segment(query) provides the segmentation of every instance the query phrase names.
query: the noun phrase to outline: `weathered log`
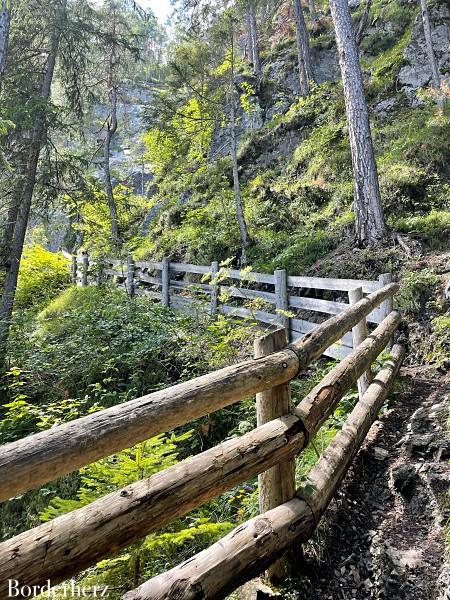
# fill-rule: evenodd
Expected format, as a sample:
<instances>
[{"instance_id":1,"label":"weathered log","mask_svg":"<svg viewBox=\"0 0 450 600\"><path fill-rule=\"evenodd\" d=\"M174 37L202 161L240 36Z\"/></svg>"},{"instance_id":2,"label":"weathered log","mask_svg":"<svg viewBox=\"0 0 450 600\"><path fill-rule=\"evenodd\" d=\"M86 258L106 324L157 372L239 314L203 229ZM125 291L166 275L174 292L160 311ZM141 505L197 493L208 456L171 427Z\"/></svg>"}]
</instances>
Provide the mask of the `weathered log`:
<instances>
[{"instance_id":1,"label":"weathered log","mask_svg":"<svg viewBox=\"0 0 450 600\"><path fill-rule=\"evenodd\" d=\"M304 500L294 499L244 523L207 549L176 567L146 582L139 587L125 594L121 600L184 600L223 599L238 586L258 575L295 542L305 540L311 535L314 529L314 520L311 510Z\"/></svg>"},{"instance_id":2,"label":"weathered log","mask_svg":"<svg viewBox=\"0 0 450 600\"><path fill-rule=\"evenodd\" d=\"M217 410L271 386L287 382L298 374L298 359L290 349L258 360L249 360L136 399L86 416L0 447L0 500L5 500L19 493L45 483L59 476L106 456L129 447L139 442Z\"/></svg>"},{"instance_id":3,"label":"weathered log","mask_svg":"<svg viewBox=\"0 0 450 600\"><path fill-rule=\"evenodd\" d=\"M299 490L296 498L239 526L212 546L167 572L148 581L123 596L121 600L221 600L237 587L260 573L294 543L308 539L312 533L320 517L331 500L366 435L389 391L403 359L405 349L395 345L392 360L387 361L349 417L346 424L327 449L309 475L307 485Z\"/></svg>"},{"instance_id":4,"label":"weathered log","mask_svg":"<svg viewBox=\"0 0 450 600\"><path fill-rule=\"evenodd\" d=\"M363 397L357 404L349 416L343 428L324 452L321 458L309 474L303 490L297 493L298 497L305 498L315 514L316 522L321 517L345 475L367 434L390 390L402 363L405 353L405 347L396 344L392 349L391 358L384 363L383 367L375 377Z\"/></svg>"},{"instance_id":5,"label":"weathered log","mask_svg":"<svg viewBox=\"0 0 450 600\"><path fill-rule=\"evenodd\" d=\"M300 370L302 370L313 361L320 357L324 350L324 339L327 347L336 342L348 331L381 303L385 300L391 298L399 290L399 285L395 283L391 283L367 296L354 305L349 307L346 311L331 318L319 325L312 331L299 340L289 345L289 348L293 349L299 357L300 365Z\"/></svg>"},{"instance_id":6,"label":"weathered log","mask_svg":"<svg viewBox=\"0 0 450 600\"><path fill-rule=\"evenodd\" d=\"M398 290L398 284L391 284L368 296L344 312L329 319L284 350L264 358L246 361L113 407L95 413L6 445L0 448L0 501L5 500L19 493L36 487L94 461L231 404L248 396L290 380L317 358L332 344L383 301Z\"/></svg>"},{"instance_id":7,"label":"weathered log","mask_svg":"<svg viewBox=\"0 0 450 600\"><path fill-rule=\"evenodd\" d=\"M325 376L322 380L294 409L294 413L301 419L310 438L315 434L334 409L337 403L353 385L386 346L393 333L401 321L401 315L394 310L374 331L364 342Z\"/></svg>"},{"instance_id":8,"label":"weathered log","mask_svg":"<svg viewBox=\"0 0 450 600\"><path fill-rule=\"evenodd\" d=\"M170 283L170 263L168 258L164 257L162 262L161 279L162 288L161 292L162 296L162 306L168 307L170 303L170 297L169 293Z\"/></svg>"},{"instance_id":9,"label":"weathered log","mask_svg":"<svg viewBox=\"0 0 450 600\"><path fill-rule=\"evenodd\" d=\"M114 553L146 535L159 529L203 503L274 465L292 458L304 447L305 439L299 419L291 414L265 424L239 438L226 441L207 451L179 463L152 476L110 494L88 505L21 534L0 544L0 597L3 597L8 579L17 579L24 585L42 585L49 579L56 584L76 574L101 559ZM294 485L290 497L296 492Z\"/></svg>"},{"instance_id":10,"label":"weathered log","mask_svg":"<svg viewBox=\"0 0 450 600\"><path fill-rule=\"evenodd\" d=\"M274 270L276 304L277 314L280 326L285 328L287 334L289 337L289 316L286 315L289 307L288 301L287 278L286 270L280 269Z\"/></svg>"}]
</instances>

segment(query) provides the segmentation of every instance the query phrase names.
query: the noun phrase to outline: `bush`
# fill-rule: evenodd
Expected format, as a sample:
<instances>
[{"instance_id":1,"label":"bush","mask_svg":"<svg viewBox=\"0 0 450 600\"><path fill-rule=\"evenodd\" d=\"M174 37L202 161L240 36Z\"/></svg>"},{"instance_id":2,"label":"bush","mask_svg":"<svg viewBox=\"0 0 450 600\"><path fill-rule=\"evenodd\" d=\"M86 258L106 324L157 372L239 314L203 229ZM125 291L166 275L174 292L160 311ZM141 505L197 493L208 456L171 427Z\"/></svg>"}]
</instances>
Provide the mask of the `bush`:
<instances>
[{"instance_id":1,"label":"bush","mask_svg":"<svg viewBox=\"0 0 450 600\"><path fill-rule=\"evenodd\" d=\"M437 294L437 288L439 279L430 269L424 269L419 271L409 272L403 277L401 289L397 297L398 307L407 314L417 315L425 309L427 302Z\"/></svg>"},{"instance_id":2,"label":"bush","mask_svg":"<svg viewBox=\"0 0 450 600\"><path fill-rule=\"evenodd\" d=\"M15 308L24 308L37 307L41 306L56 296L65 288L70 285L71 280L68 260L60 253L49 252L37 243L25 250L21 260L17 290L15 298Z\"/></svg>"},{"instance_id":3,"label":"bush","mask_svg":"<svg viewBox=\"0 0 450 600\"><path fill-rule=\"evenodd\" d=\"M433 210L427 214L402 217L392 221L393 228L399 232L411 235L425 242L428 247L432 249L446 248L450 246L450 212L444 211Z\"/></svg>"},{"instance_id":4,"label":"bush","mask_svg":"<svg viewBox=\"0 0 450 600\"><path fill-rule=\"evenodd\" d=\"M432 351L428 357L428 360L439 368L448 368L450 364L450 313L434 318L432 322L432 334L431 339L433 348Z\"/></svg>"}]
</instances>

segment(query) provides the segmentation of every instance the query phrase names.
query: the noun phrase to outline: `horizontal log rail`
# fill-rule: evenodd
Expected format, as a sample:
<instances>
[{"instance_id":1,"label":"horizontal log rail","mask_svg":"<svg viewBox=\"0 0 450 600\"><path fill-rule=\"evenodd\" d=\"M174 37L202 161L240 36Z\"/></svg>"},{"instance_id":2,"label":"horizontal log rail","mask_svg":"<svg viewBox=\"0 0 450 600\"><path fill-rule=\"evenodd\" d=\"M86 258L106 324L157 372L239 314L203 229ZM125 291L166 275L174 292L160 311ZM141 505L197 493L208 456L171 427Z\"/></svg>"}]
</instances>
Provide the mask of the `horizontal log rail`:
<instances>
[{"instance_id":1,"label":"horizontal log rail","mask_svg":"<svg viewBox=\"0 0 450 600\"><path fill-rule=\"evenodd\" d=\"M6 445L0 448L0 501L8 499L22 492L39 486L94 461L129 447L144 440L217 410L256 393L291 380L323 354L324 350L335 342L375 308L398 290L398 284L390 284L366 297L340 314L330 318L284 350L262 358L245 361L240 363L113 407L97 412Z\"/></svg>"},{"instance_id":2,"label":"horizontal log rail","mask_svg":"<svg viewBox=\"0 0 450 600\"><path fill-rule=\"evenodd\" d=\"M125 547L140 538L163 527L175 519L237 484L297 454L304 448L339 401L387 344L401 319L399 313L393 312L352 354L334 368L323 381L297 407L292 414L271 421L236 439L228 441L139 482L132 484L95 502L13 538L0 545L0 562L3 581L14 578L26 585L41 585L49 579L55 584L76 574L99 560Z\"/></svg>"},{"instance_id":3,"label":"horizontal log rail","mask_svg":"<svg viewBox=\"0 0 450 600\"><path fill-rule=\"evenodd\" d=\"M172 569L152 579L124 595L121 600L220 600L252 577L259 574L295 542L305 541L312 535L319 520L332 498L360 447L382 404L389 393L404 356L404 348L397 345L392 349L392 359L387 361L352 412L342 430L336 436L308 476L307 485L298 490L295 498L239 526L215 544Z\"/></svg>"}]
</instances>

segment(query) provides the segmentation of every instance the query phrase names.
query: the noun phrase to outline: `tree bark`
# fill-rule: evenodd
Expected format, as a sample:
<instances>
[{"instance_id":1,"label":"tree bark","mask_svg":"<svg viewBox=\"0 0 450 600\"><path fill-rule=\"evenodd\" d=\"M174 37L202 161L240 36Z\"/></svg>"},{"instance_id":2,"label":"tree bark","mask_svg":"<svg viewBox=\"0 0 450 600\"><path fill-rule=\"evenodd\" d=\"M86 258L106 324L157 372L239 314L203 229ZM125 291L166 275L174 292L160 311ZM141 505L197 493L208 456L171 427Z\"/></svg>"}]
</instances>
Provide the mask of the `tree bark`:
<instances>
[{"instance_id":1,"label":"tree bark","mask_svg":"<svg viewBox=\"0 0 450 600\"><path fill-rule=\"evenodd\" d=\"M247 261L247 257L246 253L250 240L243 210L242 202L238 169L236 136L235 123L235 102L234 97L231 99L230 132L230 144L232 164L234 193L237 217L242 245L242 251L241 262L245 265Z\"/></svg>"},{"instance_id":2,"label":"tree bark","mask_svg":"<svg viewBox=\"0 0 450 600\"><path fill-rule=\"evenodd\" d=\"M45 111L39 111L33 129L26 167L25 179L10 247L10 257L4 283L0 306L0 363L4 362L12 312L18 277L20 263L36 179L37 170L41 147L46 137L47 127ZM45 103L49 100L51 93L51 88L61 35L66 14L67 0L61 0L58 17L51 35L50 46L41 92L42 99Z\"/></svg>"},{"instance_id":3,"label":"tree bark","mask_svg":"<svg viewBox=\"0 0 450 600\"><path fill-rule=\"evenodd\" d=\"M243 210L238 169L237 152L236 127L236 111L235 100L234 77L234 31L231 26L230 36L231 40L231 53L230 88L230 92L229 96L230 102L230 124L229 128L230 134L230 151L232 163L233 182L235 201L237 217L242 245L241 263L245 265L247 261L246 251L250 241L248 230Z\"/></svg>"},{"instance_id":4,"label":"tree bark","mask_svg":"<svg viewBox=\"0 0 450 600\"><path fill-rule=\"evenodd\" d=\"M247 8L248 22L250 27L251 51L253 62L254 70L257 77L261 77L261 64L259 50L258 30L257 26L255 10L255 0L247 0Z\"/></svg>"},{"instance_id":5,"label":"tree bark","mask_svg":"<svg viewBox=\"0 0 450 600\"><path fill-rule=\"evenodd\" d=\"M155 532L208 501L281 461L292 460L305 446L305 438L299 419L292 415L284 415L239 437L228 440L202 453L183 461L148 478L142 479L78 509L23 533L0 544L0 595L9 578L19 579L22 585L41 585L49 579L55 584L73 576L102 559L113 554L151 533ZM293 479L290 500L294 495L296 483Z\"/></svg>"},{"instance_id":6,"label":"tree bark","mask_svg":"<svg viewBox=\"0 0 450 600\"><path fill-rule=\"evenodd\" d=\"M5 71L8 48L9 35L10 23L12 4L12 0L1 0L0 17L0 77L2 77Z\"/></svg>"},{"instance_id":7,"label":"tree bark","mask_svg":"<svg viewBox=\"0 0 450 600\"><path fill-rule=\"evenodd\" d=\"M359 46L363 38L364 32L366 28L369 21L370 9L372 4L372 0L366 0L366 4L362 15L357 25L355 35L356 42L358 46Z\"/></svg>"},{"instance_id":8,"label":"tree bark","mask_svg":"<svg viewBox=\"0 0 450 600\"><path fill-rule=\"evenodd\" d=\"M356 236L360 245L376 245L386 233L386 226L382 209L377 170L374 153L367 106L365 101L362 75L354 32L347 0L330 0L330 7L335 29L339 60L343 83L354 178L354 206L356 225Z\"/></svg>"},{"instance_id":9,"label":"tree bark","mask_svg":"<svg viewBox=\"0 0 450 600\"><path fill-rule=\"evenodd\" d=\"M112 22L112 34L113 40L109 58L108 77L108 91L110 102L110 114L107 123L107 127L104 148L104 178L111 223L111 231L113 242L116 247L120 247L120 237L117 210L111 178L110 167L110 149L112 140L117 130L118 123L117 120L117 85L114 77L115 59L116 61L114 36L116 35L116 19L115 8L113 8Z\"/></svg>"},{"instance_id":10,"label":"tree bark","mask_svg":"<svg viewBox=\"0 0 450 600\"><path fill-rule=\"evenodd\" d=\"M438 92L437 102L440 107L443 107L444 103L444 96L440 93L441 81L440 75L433 47L432 39L432 35L427 0L420 0L422 19L425 40L425 44L431 71L433 88Z\"/></svg>"},{"instance_id":11,"label":"tree bark","mask_svg":"<svg viewBox=\"0 0 450 600\"><path fill-rule=\"evenodd\" d=\"M308 539L316 528L323 514L339 487L389 392L400 367L405 353L404 348L395 345L392 359L387 361L364 396L349 416L341 432L337 434L309 474L305 486L298 490L295 498L240 525L227 535L211 546L168 571L157 576L122 596L122 600L219 600L224 598L239 586L260 573L294 543Z\"/></svg>"},{"instance_id":12,"label":"tree bark","mask_svg":"<svg viewBox=\"0 0 450 600\"><path fill-rule=\"evenodd\" d=\"M298 59L298 63L300 83L300 87L302 95L308 95L310 92L310 83L313 78L310 54L308 34L304 17L302 6L300 0L293 0L294 17L296 34L296 39Z\"/></svg>"},{"instance_id":13,"label":"tree bark","mask_svg":"<svg viewBox=\"0 0 450 600\"><path fill-rule=\"evenodd\" d=\"M308 0L308 6L311 24L314 24L317 20L317 14L315 8L314 0Z\"/></svg>"}]
</instances>

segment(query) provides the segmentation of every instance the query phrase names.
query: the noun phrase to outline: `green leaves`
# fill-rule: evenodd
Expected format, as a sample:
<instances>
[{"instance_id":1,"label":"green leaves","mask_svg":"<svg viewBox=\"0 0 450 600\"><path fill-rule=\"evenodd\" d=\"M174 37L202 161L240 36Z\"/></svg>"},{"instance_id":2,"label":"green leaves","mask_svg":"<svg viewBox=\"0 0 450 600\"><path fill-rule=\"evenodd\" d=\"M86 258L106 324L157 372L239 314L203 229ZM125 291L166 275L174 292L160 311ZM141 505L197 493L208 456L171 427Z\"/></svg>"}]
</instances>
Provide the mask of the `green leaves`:
<instances>
[{"instance_id":1,"label":"green leaves","mask_svg":"<svg viewBox=\"0 0 450 600\"><path fill-rule=\"evenodd\" d=\"M25 249L20 266L18 285L15 300L15 307L20 309L32 307L38 307L47 302L57 295L61 290L70 285L70 280L69 262L62 254L50 252L40 245L36 244Z\"/></svg>"}]
</instances>

